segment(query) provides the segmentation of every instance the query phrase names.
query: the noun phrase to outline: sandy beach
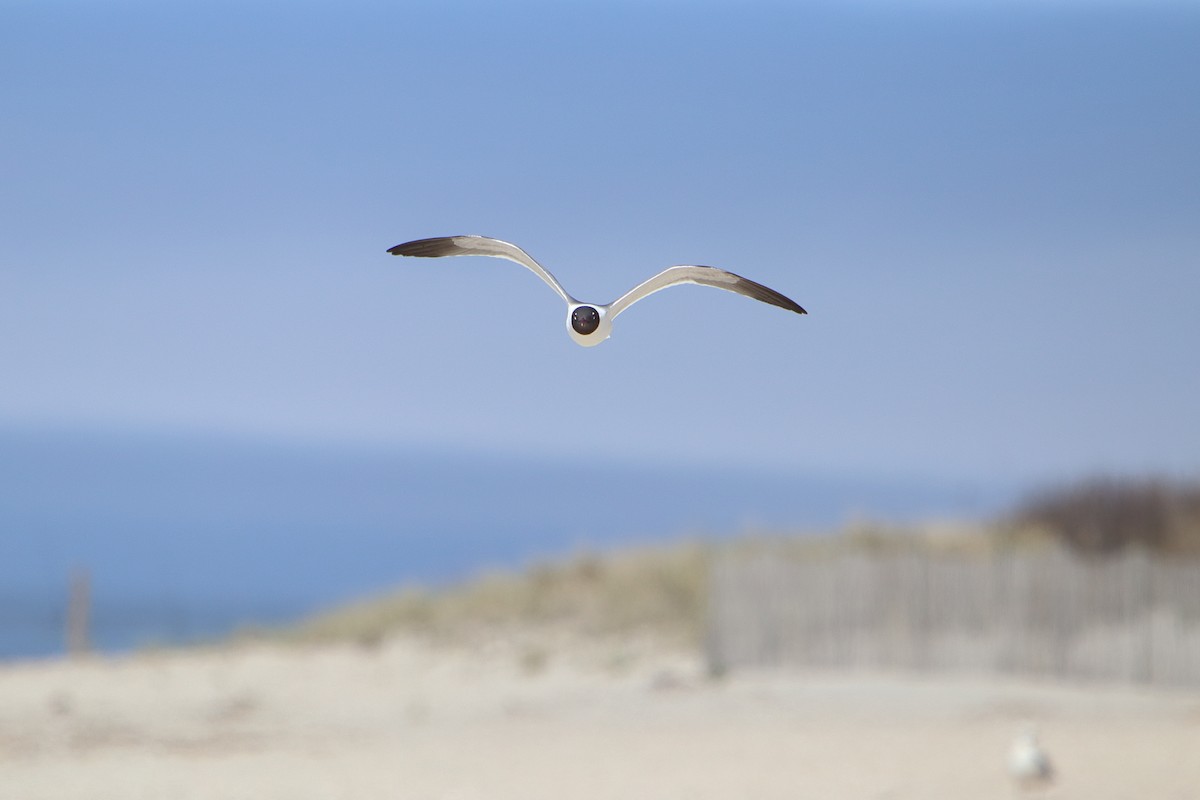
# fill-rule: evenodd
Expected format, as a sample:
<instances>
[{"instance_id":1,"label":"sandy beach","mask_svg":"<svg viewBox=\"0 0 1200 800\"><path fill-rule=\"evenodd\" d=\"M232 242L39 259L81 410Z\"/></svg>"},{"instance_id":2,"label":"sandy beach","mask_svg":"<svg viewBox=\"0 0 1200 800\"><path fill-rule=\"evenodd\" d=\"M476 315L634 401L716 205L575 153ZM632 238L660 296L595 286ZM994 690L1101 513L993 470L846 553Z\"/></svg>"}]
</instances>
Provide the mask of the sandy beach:
<instances>
[{"instance_id":1,"label":"sandy beach","mask_svg":"<svg viewBox=\"0 0 1200 800\"><path fill-rule=\"evenodd\" d=\"M1008 745L1024 725L1035 725L1059 775L1044 797L1200 799L1200 696L1193 692L1092 687L967 677L943 678L897 675L740 672L713 680L697 657L636 642L550 640L536 643L500 639L474 648L436 646L396 637L373 647L246 644L221 648L140 653L125 657L15 663L0 665L0 798L18 800L86 798L288 798L488 798L759 798L1013 798L1018 792L1004 770Z\"/></svg>"}]
</instances>

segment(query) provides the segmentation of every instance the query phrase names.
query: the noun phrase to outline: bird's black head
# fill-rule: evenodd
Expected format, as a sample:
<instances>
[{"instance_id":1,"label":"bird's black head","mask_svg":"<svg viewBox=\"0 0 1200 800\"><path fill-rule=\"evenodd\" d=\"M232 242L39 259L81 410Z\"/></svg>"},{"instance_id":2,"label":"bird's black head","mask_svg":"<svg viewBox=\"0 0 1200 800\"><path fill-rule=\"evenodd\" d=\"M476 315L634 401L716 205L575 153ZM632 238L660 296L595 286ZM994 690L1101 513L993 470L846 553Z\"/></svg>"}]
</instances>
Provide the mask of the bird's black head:
<instances>
[{"instance_id":1,"label":"bird's black head","mask_svg":"<svg viewBox=\"0 0 1200 800\"><path fill-rule=\"evenodd\" d=\"M573 311L571 318L571 324L573 329L578 333L582 335L588 335L596 331L600 322L600 314L594 307L586 306L580 306Z\"/></svg>"}]
</instances>

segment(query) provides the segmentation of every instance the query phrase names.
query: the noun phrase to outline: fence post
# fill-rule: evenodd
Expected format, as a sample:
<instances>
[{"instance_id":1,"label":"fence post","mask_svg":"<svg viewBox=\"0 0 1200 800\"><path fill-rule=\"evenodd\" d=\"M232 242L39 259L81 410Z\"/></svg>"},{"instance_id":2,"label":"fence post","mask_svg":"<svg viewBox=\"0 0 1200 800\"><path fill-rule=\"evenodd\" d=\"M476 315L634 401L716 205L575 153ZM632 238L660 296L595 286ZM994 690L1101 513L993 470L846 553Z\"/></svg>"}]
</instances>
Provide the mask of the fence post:
<instances>
[{"instance_id":1,"label":"fence post","mask_svg":"<svg viewBox=\"0 0 1200 800\"><path fill-rule=\"evenodd\" d=\"M86 568L74 569L70 577L69 592L66 620L66 646L68 655L75 656L86 654L89 649L90 587L90 574Z\"/></svg>"}]
</instances>

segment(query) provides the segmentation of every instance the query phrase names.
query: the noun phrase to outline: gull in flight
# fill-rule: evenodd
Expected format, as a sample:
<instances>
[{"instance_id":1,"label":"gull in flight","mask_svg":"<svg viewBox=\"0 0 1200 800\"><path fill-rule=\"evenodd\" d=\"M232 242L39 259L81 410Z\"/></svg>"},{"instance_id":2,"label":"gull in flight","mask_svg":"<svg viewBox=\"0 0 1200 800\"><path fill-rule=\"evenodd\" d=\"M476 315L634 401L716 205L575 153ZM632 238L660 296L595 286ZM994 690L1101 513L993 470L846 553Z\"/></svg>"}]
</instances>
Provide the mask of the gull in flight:
<instances>
[{"instance_id":1,"label":"gull in flight","mask_svg":"<svg viewBox=\"0 0 1200 800\"><path fill-rule=\"evenodd\" d=\"M504 241L476 235L464 235L416 240L394 246L387 251L394 255L431 258L454 256L493 256L509 260L528 268L554 289L567 305L566 328L574 342L585 347L595 346L609 337L614 319L632 304L653 293L675 285L690 283L727 290L800 314L808 313L795 302L772 289L730 272L715 267L690 265L670 267L637 286L610 304L583 303L570 296L552 274L519 247Z\"/></svg>"}]
</instances>

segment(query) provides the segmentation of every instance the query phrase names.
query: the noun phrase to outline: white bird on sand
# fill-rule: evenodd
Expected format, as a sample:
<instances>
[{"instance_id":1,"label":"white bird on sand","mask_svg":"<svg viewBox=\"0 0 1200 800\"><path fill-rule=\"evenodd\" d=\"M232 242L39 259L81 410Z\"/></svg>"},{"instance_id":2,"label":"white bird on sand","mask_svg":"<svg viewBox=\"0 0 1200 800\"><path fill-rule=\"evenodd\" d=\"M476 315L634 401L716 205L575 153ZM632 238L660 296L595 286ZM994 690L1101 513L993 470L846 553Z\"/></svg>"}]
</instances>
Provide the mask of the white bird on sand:
<instances>
[{"instance_id":1,"label":"white bird on sand","mask_svg":"<svg viewBox=\"0 0 1200 800\"><path fill-rule=\"evenodd\" d=\"M807 313L801 306L778 292L741 276L715 267L688 265L670 267L634 288L610 304L582 303L568 294L554 276L520 248L507 242L476 235L463 235L415 240L392 247L387 251L394 255L418 257L474 256L492 256L507 259L528 268L554 289L567 304L566 326L569 334L576 343L586 347L597 345L609 337L613 319L635 302L657 291L679 284L690 283L727 290L801 314Z\"/></svg>"},{"instance_id":2,"label":"white bird on sand","mask_svg":"<svg viewBox=\"0 0 1200 800\"><path fill-rule=\"evenodd\" d=\"M1010 775L1021 789L1030 790L1048 787L1054 780L1054 770L1048 756L1038 744L1036 733L1033 729L1027 729L1017 736L1010 747L1008 761L1008 768Z\"/></svg>"}]
</instances>

